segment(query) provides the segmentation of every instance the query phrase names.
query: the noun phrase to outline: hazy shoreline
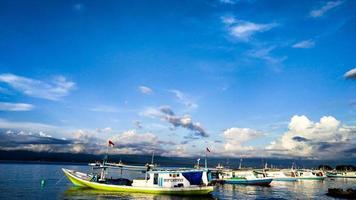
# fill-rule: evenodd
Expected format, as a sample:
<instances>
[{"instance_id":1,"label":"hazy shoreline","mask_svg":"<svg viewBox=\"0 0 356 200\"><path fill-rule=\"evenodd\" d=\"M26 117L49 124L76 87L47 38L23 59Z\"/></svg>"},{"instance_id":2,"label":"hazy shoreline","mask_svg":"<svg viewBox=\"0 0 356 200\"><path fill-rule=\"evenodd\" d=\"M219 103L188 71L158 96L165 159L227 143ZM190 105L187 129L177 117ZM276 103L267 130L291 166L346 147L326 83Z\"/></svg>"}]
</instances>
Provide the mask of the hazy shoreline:
<instances>
[{"instance_id":1,"label":"hazy shoreline","mask_svg":"<svg viewBox=\"0 0 356 200\"><path fill-rule=\"evenodd\" d=\"M84 154L45 152L17 151L8 151L0 150L0 163L48 164L80 165L86 165L90 162L101 161L105 155ZM243 158L242 166L247 167L262 168L267 161L268 166L271 165L278 168L290 168L294 162L299 168L314 168L320 165L329 165L334 167L337 165L356 165L356 161L351 159L349 160L314 160L297 158L293 159L271 158ZM171 157L155 156L155 163L164 166L193 167L197 158L187 157ZM127 164L139 165L149 163L151 162L151 155L109 155L109 159L113 162L117 162L121 161ZM240 162L240 158L230 158L208 157L208 164L210 167L214 167L219 164L232 168L236 168ZM202 156L201 159L205 159Z\"/></svg>"}]
</instances>

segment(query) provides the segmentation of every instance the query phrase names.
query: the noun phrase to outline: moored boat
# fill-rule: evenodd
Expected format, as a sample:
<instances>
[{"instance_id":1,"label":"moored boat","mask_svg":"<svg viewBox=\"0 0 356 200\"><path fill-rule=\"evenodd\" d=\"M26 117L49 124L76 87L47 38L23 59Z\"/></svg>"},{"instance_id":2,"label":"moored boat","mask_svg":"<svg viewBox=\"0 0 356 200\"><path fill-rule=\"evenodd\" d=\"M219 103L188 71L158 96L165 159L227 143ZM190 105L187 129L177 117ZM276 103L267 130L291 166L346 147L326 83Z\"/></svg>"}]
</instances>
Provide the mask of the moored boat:
<instances>
[{"instance_id":1,"label":"moored boat","mask_svg":"<svg viewBox=\"0 0 356 200\"><path fill-rule=\"evenodd\" d=\"M327 177L334 178L356 178L356 172L354 171L334 171L330 172L327 172L326 175Z\"/></svg>"},{"instance_id":2,"label":"moored boat","mask_svg":"<svg viewBox=\"0 0 356 200\"><path fill-rule=\"evenodd\" d=\"M296 172L293 170L286 169L276 170L269 169L267 170L266 171L267 177L269 177L273 178L273 181L290 181L288 182L297 181L297 179L298 181Z\"/></svg>"},{"instance_id":3,"label":"moored boat","mask_svg":"<svg viewBox=\"0 0 356 200\"><path fill-rule=\"evenodd\" d=\"M67 169L62 169L64 173L67 177L75 186L86 187L99 190L121 192L131 192L146 193L163 194L186 195L207 195L213 191L214 187L208 185L207 174L206 170L185 169L179 170L159 170L153 169L145 172L145 179L136 179L130 180L121 178L119 179L114 179L105 177L106 172L105 171L109 166L101 166L102 172L97 174L88 174Z\"/></svg>"},{"instance_id":4,"label":"moored boat","mask_svg":"<svg viewBox=\"0 0 356 200\"><path fill-rule=\"evenodd\" d=\"M251 170L226 170L221 173L220 178L225 182L223 183L234 184L254 185L266 186L270 185L270 183L274 180L270 177L267 177L266 174L257 171Z\"/></svg>"},{"instance_id":5,"label":"moored boat","mask_svg":"<svg viewBox=\"0 0 356 200\"><path fill-rule=\"evenodd\" d=\"M338 188L329 188L328 191L327 195L330 196L338 198L355 199L356 199L356 189L348 188L350 189L345 190Z\"/></svg>"},{"instance_id":6,"label":"moored boat","mask_svg":"<svg viewBox=\"0 0 356 200\"><path fill-rule=\"evenodd\" d=\"M309 170L303 169L305 170L297 170L297 176L298 180L323 180L327 177L326 176L323 171L318 170L314 171L316 170Z\"/></svg>"}]
</instances>

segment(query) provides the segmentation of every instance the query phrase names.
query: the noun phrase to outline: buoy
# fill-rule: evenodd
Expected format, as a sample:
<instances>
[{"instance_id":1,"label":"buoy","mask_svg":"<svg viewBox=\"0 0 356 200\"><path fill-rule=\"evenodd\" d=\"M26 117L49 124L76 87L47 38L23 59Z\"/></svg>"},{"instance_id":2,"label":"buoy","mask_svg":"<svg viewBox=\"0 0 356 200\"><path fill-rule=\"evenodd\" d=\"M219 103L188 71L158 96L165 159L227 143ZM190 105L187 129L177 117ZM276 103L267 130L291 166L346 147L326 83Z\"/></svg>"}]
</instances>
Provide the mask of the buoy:
<instances>
[{"instance_id":1,"label":"buoy","mask_svg":"<svg viewBox=\"0 0 356 200\"><path fill-rule=\"evenodd\" d=\"M43 178L41 181L41 187L42 189L45 185L45 180Z\"/></svg>"}]
</instances>

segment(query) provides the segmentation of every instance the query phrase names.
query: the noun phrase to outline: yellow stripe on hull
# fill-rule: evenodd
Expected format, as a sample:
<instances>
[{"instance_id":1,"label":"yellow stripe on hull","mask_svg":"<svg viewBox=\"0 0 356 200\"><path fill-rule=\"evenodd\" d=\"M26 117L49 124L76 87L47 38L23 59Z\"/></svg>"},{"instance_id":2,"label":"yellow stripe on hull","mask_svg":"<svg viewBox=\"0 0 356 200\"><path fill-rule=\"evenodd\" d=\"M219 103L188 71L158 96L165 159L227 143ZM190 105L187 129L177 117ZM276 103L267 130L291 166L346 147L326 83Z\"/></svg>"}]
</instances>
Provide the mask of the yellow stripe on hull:
<instances>
[{"instance_id":1,"label":"yellow stripe on hull","mask_svg":"<svg viewBox=\"0 0 356 200\"><path fill-rule=\"evenodd\" d=\"M94 189L101 190L116 192L127 192L140 193L163 194L188 195L206 195L210 193L214 190L214 187L212 186L195 187L189 188L173 188L139 187L128 186L116 185L112 185L94 182L87 181L73 175L65 169L63 169L63 170L65 174L71 182L75 185L83 187L89 187Z\"/></svg>"}]
</instances>

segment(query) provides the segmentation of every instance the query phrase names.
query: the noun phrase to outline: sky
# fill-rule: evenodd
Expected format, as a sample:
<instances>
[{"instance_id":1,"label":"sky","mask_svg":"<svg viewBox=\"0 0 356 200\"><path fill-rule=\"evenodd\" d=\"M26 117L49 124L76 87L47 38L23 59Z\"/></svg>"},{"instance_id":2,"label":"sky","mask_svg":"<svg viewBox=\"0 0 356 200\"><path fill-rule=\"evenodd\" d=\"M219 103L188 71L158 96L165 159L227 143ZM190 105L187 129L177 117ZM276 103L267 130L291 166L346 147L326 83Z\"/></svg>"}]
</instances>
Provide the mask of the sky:
<instances>
[{"instance_id":1,"label":"sky","mask_svg":"<svg viewBox=\"0 0 356 200\"><path fill-rule=\"evenodd\" d=\"M100 1L94 0L56 1L14 1L0 0L0 149L57 152L90 153L104 153L109 139L115 143L109 153L126 154L149 154L154 153L164 156L202 156L209 147L211 156L252 157L300 157L314 159L356 158L356 1L347 0L313 1L244 0L176 1Z\"/></svg>"}]
</instances>

